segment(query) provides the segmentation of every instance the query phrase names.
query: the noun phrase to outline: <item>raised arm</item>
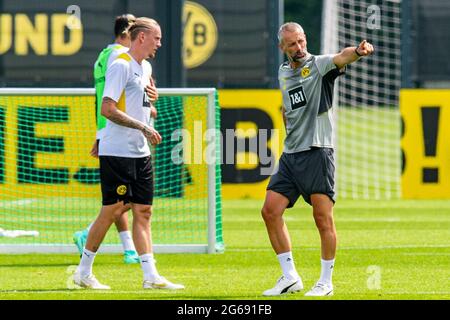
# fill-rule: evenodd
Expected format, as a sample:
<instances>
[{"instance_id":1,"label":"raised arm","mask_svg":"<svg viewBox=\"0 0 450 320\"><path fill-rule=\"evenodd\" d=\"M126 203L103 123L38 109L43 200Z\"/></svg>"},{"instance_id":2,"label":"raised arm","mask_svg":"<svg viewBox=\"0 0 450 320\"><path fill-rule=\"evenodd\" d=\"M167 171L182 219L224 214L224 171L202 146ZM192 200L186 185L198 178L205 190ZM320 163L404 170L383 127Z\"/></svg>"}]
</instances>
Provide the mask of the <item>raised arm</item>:
<instances>
[{"instance_id":1,"label":"raised arm","mask_svg":"<svg viewBox=\"0 0 450 320\"><path fill-rule=\"evenodd\" d=\"M345 48L338 54L334 56L333 61L336 66L340 69L356 61L363 56L367 56L373 53L374 49L372 44L371 44L365 40L363 40L358 47L349 47Z\"/></svg>"}]
</instances>

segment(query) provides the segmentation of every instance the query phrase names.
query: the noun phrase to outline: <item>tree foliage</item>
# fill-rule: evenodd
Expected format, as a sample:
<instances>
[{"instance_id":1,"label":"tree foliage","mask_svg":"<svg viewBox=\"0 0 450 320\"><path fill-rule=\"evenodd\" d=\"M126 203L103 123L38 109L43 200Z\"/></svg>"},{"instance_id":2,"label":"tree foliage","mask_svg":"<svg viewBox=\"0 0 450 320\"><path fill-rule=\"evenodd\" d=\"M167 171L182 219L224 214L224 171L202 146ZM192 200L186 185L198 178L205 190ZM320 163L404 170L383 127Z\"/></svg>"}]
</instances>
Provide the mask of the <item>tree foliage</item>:
<instances>
[{"instance_id":1,"label":"tree foliage","mask_svg":"<svg viewBox=\"0 0 450 320\"><path fill-rule=\"evenodd\" d=\"M285 22L291 21L299 23L303 28L307 36L308 46L308 51L313 54L320 54L321 29L322 21L322 0L284 0L284 18Z\"/></svg>"}]
</instances>

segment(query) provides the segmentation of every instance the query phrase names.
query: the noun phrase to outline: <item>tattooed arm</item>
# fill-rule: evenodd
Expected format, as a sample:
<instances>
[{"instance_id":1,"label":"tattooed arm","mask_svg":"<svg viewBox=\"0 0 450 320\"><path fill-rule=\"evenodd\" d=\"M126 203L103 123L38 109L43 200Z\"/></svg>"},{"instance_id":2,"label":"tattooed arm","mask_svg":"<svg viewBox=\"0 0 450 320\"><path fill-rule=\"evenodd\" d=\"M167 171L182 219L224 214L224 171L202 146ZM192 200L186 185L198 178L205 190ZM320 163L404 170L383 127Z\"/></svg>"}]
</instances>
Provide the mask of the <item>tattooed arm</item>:
<instances>
[{"instance_id":1,"label":"tattooed arm","mask_svg":"<svg viewBox=\"0 0 450 320\"><path fill-rule=\"evenodd\" d=\"M129 116L117 108L117 103L112 99L108 97L104 97L102 103L102 107L101 114L111 121L119 125L135 129L140 130L149 141L153 144L157 144L161 142L161 137L157 131L141 122Z\"/></svg>"},{"instance_id":2,"label":"tattooed arm","mask_svg":"<svg viewBox=\"0 0 450 320\"><path fill-rule=\"evenodd\" d=\"M102 107L101 114L111 121L119 125L140 130L141 132L144 128L146 126L141 122L129 116L117 108L117 103L109 97L104 97L102 103Z\"/></svg>"}]
</instances>

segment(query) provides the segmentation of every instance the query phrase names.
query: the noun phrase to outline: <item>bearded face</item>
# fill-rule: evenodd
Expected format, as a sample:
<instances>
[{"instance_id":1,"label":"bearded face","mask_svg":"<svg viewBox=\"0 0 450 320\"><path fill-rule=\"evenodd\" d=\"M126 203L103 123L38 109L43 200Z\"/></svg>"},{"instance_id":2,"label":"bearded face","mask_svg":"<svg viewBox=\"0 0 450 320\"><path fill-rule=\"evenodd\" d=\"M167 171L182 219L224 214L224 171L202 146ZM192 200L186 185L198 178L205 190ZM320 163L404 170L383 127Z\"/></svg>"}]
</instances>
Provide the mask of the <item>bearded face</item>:
<instances>
[{"instance_id":1,"label":"bearded face","mask_svg":"<svg viewBox=\"0 0 450 320\"><path fill-rule=\"evenodd\" d=\"M306 59L308 55L307 46L306 35L298 30L293 31L285 31L283 34L283 39L280 45L281 50L286 54L288 58L291 63L301 63Z\"/></svg>"}]
</instances>

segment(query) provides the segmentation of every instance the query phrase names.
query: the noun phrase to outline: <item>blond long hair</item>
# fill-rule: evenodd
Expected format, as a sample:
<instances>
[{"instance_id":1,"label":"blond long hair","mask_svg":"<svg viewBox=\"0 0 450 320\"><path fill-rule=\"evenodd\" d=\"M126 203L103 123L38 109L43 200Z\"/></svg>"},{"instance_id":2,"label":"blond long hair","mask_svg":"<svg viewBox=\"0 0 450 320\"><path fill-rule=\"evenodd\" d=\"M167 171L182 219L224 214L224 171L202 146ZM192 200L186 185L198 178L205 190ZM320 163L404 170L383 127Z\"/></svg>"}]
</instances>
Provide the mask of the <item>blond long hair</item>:
<instances>
[{"instance_id":1,"label":"blond long hair","mask_svg":"<svg viewBox=\"0 0 450 320\"><path fill-rule=\"evenodd\" d=\"M132 41L134 41L137 37L140 32L146 30L153 30L157 27L159 27L159 25L157 21L153 19L145 17L138 17L140 18L136 18L135 22L132 24L128 30L130 34L131 40Z\"/></svg>"}]
</instances>

